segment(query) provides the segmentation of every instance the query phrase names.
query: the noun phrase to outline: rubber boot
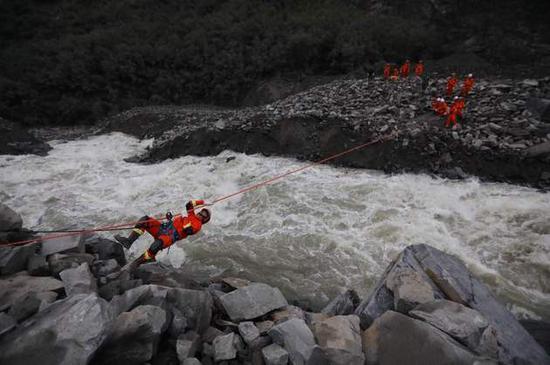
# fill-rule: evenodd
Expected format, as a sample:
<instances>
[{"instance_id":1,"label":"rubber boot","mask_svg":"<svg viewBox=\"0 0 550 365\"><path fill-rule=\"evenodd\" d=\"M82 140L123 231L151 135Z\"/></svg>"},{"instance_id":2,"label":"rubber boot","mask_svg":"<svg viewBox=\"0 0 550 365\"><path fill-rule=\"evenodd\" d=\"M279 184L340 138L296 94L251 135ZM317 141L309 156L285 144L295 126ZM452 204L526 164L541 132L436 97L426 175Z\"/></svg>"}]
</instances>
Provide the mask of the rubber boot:
<instances>
[{"instance_id":1,"label":"rubber boot","mask_svg":"<svg viewBox=\"0 0 550 365\"><path fill-rule=\"evenodd\" d=\"M129 236L128 238L124 237L120 235L116 235L114 236L115 240L119 242L121 245L127 249L129 249L132 245L140 236L141 235L134 231L132 231Z\"/></svg>"}]
</instances>

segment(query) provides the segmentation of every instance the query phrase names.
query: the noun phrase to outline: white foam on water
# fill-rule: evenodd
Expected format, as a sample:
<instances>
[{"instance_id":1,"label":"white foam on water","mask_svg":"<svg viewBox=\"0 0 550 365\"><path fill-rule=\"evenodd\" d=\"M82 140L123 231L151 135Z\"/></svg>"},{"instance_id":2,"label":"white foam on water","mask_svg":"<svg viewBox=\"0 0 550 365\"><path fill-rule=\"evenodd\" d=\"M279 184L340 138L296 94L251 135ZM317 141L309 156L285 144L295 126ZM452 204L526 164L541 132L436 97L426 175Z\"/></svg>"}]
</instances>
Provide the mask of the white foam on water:
<instances>
[{"instance_id":1,"label":"white foam on water","mask_svg":"<svg viewBox=\"0 0 550 365\"><path fill-rule=\"evenodd\" d=\"M550 320L550 196L532 189L504 184L482 183L476 180L452 181L411 174L387 175L371 171L317 166L275 183L221 202L214 207L212 220L199 234L181 242L158 255L160 261L211 274L239 275L280 287L287 296L320 307L344 287L355 288L363 296L367 295L388 264L407 244L426 243L458 256L518 314L529 313ZM292 159L249 156L228 151L213 157L184 157L149 165L126 163L123 159L144 151L151 141L139 141L120 132L71 142L54 141L49 156L0 156L0 201L21 213L27 227L34 229L79 228L131 222L144 215L163 215L166 211L181 212L187 200L195 198L215 199L305 164ZM129 253L134 257L146 249L152 240L146 235L136 242Z\"/></svg>"}]
</instances>

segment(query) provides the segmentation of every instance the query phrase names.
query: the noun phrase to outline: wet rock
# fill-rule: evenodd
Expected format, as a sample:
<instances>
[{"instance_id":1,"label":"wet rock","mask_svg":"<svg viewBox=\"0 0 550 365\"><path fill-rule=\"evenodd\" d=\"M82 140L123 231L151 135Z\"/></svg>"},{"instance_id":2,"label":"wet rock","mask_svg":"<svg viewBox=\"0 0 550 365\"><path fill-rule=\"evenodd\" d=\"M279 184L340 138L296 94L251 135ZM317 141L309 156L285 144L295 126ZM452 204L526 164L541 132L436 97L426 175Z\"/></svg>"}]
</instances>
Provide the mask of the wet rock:
<instances>
[{"instance_id":1,"label":"wet rock","mask_svg":"<svg viewBox=\"0 0 550 365\"><path fill-rule=\"evenodd\" d=\"M48 276L51 274L49 265L45 257L41 256L31 256L28 261L27 266L27 271L30 275L35 276Z\"/></svg>"},{"instance_id":2,"label":"wet rock","mask_svg":"<svg viewBox=\"0 0 550 365\"><path fill-rule=\"evenodd\" d=\"M526 329L541 346L545 349L547 354L550 354L550 323L548 322L529 319L530 320L520 320L521 325Z\"/></svg>"},{"instance_id":3,"label":"wet rock","mask_svg":"<svg viewBox=\"0 0 550 365\"><path fill-rule=\"evenodd\" d=\"M165 310L155 306L145 305L136 307L132 311L122 313L116 318L108 335L101 347L94 356L93 363L105 365L110 364L116 365L123 364L139 364L150 360L157 351L159 340L161 335L167 327L167 315Z\"/></svg>"},{"instance_id":4,"label":"wet rock","mask_svg":"<svg viewBox=\"0 0 550 365\"><path fill-rule=\"evenodd\" d=\"M88 294L97 291L97 286L95 277L92 274L87 263L84 263L77 267L78 268L67 269L61 272L60 276L65 286L65 289L67 296L78 294Z\"/></svg>"},{"instance_id":5,"label":"wet rock","mask_svg":"<svg viewBox=\"0 0 550 365\"><path fill-rule=\"evenodd\" d=\"M0 337L5 333L9 332L10 331L16 327L17 323L17 321L12 317L6 313L4 312L0 312Z\"/></svg>"},{"instance_id":6,"label":"wet rock","mask_svg":"<svg viewBox=\"0 0 550 365\"><path fill-rule=\"evenodd\" d=\"M363 365L365 362L365 357L363 353L359 317L352 315L343 316L339 315L314 324L314 334L317 341L323 350L330 364L339 365Z\"/></svg>"},{"instance_id":7,"label":"wet rock","mask_svg":"<svg viewBox=\"0 0 550 365\"><path fill-rule=\"evenodd\" d=\"M195 331L191 331L178 337L176 344L176 349L178 358L181 362L187 358L191 358L195 356L195 355L200 349L201 342L200 341L200 337Z\"/></svg>"},{"instance_id":8,"label":"wet rock","mask_svg":"<svg viewBox=\"0 0 550 365\"><path fill-rule=\"evenodd\" d=\"M271 320L276 324L287 320L291 318L296 318L304 320L306 319L306 315L304 311L300 308L292 305L288 305L282 309L276 311L271 314Z\"/></svg>"},{"instance_id":9,"label":"wet rock","mask_svg":"<svg viewBox=\"0 0 550 365\"><path fill-rule=\"evenodd\" d=\"M55 253L84 253L85 251L84 240L79 236L66 236L63 237L47 239L41 242L41 249L40 254L43 256L47 256L51 255Z\"/></svg>"},{"instance_id":10,"label":"wet rock","mask_svg":"<svg viewBox=\"0 0 550 365\"><path fill-rule=\"evenodd\" d=\"M21 230L23 225L22 218L19 214L6 205L0 203L0 230Z\"/></svg>"},{"instance_id":11,"label":"wet rock","mask_svg":"<svg viewBox=\"0 0 550 365\"><path fill-rule=\"evenodd\" d=\"M233 321L250 320L261 316L273 310L289 305L279 289L271 287L262 283L255 283L236 290L230 293L223 295L220 300L225 310Z\"/></svg>"},{"instance_id":12,"label":"wet rock","mask_svg":"<svg viewBox=\"0 0 550 365\"><path fill-rule=\"evenodd\" d=\"M45 156L51 148L48 144L36 138L20 125L9 121L0 117L0 154L16 155L25 154L34 154L42 156Z\"/></svg>"},{"instance_id":13,"label":"wet rock","mask_svg":"<svg viewBox=\"0 0 550 365\"><path fill-rule=\"evenodd\" d=\"M99 237L93 236L85 239L85 252L94 255L98 255L98 260L106 260L115 259L120 266L124 266L127 262L125 256L123 247L118 243L114 241Z\"/></svg>"},{"instance_id":14,"label":"wet rock","mask_svg":"<svg viewBox=\"0 0 550 365\"><path fill-rule=\"evenodd\" d=\"M7 277L3 277L0 281L0 312L7 309L20 298L32 292L39 294L39 293L53 291L63 291L64 287L63 282L50 277L41 277L29 276L24 272L23 272Z\"/></svg>"},{"instance_id":15,"label":"wet rock","mask_svg":"<svg viewBox=\"0 0 550 365\"><path fill-rule=\"evenodd\" d=\"M544 142L533 146L529 148L525 151L527 156L533 158L535 158L546 157L550 155L550 141L546 142Z\"/></svg>"},{"instance_id":16,"label":"wet rock","mask_svg":"<svg viewBox=\"0 0 550 365\"><path fill-rule=\"evenodd\" d=\"M196 358L192 357L194 358L189 358L185 359L180 363L183 365L202 365L200 361Z\"/></svg>"},{"instance_id":17,"label":"wet rock","mask_svg":"<svg viewBox=\"0 0 550 365\"><path fill-rule=\"evenodd\" d=\"M202 340L207 343L212 343L215 338L224 334L223 332L218 329L214 327L208 327L206 331L204 332L202 336Z\"/></svg>"},{"instance_id":18,"label":"wet rock","mask_svg":"<svg viewBox=\"0 0 550 365\"><path fill-rule=\"evenodd\" d=\"M244 321L246 322L242 322L238 325L238 329L239 333L245 342L246 344L250 346L253 342L255 340L260 337L260 332L253 322L252 322Z\"/></svg>"},{"instance_id":19,"label":"wet rock","mask_svg":"<svg viewBox=\"0 0 550 365\"><path fill-rule=\"evenodd\" d=\"M527 100L525 106L527 110L528 110L539 119L544 122L550 122L550 99L546 99L536 98L532 97Z\"/></svg>"},{"instance_id":20,"label":"wet rock","mask_svg":"<svg viewBox=\"0 0 550 365\"><path fill-rule=\"evenodd\" d=\"M13 318L18 322L20 322L26 319L34 314L39 310L42 300L38 296L37 292L30 292L20 297L12 304L8 313Z\"/></svg>"},{"instance_id":21,"label":"wet rock","mask_svg":"<svg viewBox=\"0 0 550 365\"><path fill-rule=\"evenodd\" d=\"M221 281L225 286L226 287L230 289L229 291L245 287L251 284L252 283L248 280L240 278L228 277L224 277ZM223 290L221 291L225 291L227 290Z\"/></svg>"},{"instance_id":22,"label":"wet rock","mask_svg":"<svg viewBox=\"0 0 550 365\"><path fill-rule=\"evenodd\" d=\"M266 321L255 322L255 325L258 329L261 335L265 334L273 327L274 323L273 321L268 320Z\"/></svg>"},{"instance_id":23,"label":"wet rock","mask_svg":"<svg viewBox=\"0 0 550 365\"><path fill-rule=\"evenodd\" d=\"M17 329L0 338L0 362L11 365L44 364L61 365L86 364L90 362L92 356L104 339L114 317L107 302L93 294L88 295L80 294L55 302L28 320L19 325ZM74 319L78 317L78 324Z\"/></svg>"},{"instance_id":24,"label":"wet rock","mask_svg":"<svg viewBox=\"0 0 550 365\"><path fill-rule=\"evenodd\" d=\"M235 359L237 355L237 348L234 343L237 341L235 333L229 333L229 334L221 336L215 338L213 342L214 358L217 363L219 361Z\"/></svg>"},{"instance_id":25,"label":"wet rock","mask_svg":"<svg viewBox=\"0 0 550 365\"><path fill-rule=\"evenodd\" d=\"M176 308L171 309L172 316L172 320L169 327L167 331L170 337L176 339L182 334L183 334L188 326L187 320L180 310Z\"/></svg>"},{"instance_id":26,"label":"wet rock","mask_svg":"<svg viewBox=\"0 0 550 365\"><path fill-rule=\"evenodd\" d=\"M96 260L93 264L93 271L96 276L106 276L112 273L120 270L120 267L118 263L115 259L110 259L108 260Z\"/></svg>"},{"instance_id":27,"label":"wet rock","mask_svg":"<svg viewBox=\"0 0 550 365\"><path fill-rule=\"evenodd\" d=\"M488 322L480 313L461 304L446 300L437 300L430 302L421 304L408 313L411 317L422 320L426 322L448 334L466 346L471 350L480 354L492 357L496 357L498 348L494 347L490 349L491 346L484 346L488 343L496 343L496 335L493 340L487 337L493 333L490 329L485 333L485 331L489 326ZM490 347L483 350L490 350L490 353L481 352L479 347ZM484 343L481 343L482 337L485 334Z\"/></svg>"},{"instance_id":28,"label":"wet rock","mask_svg":"<svg viewBox=\"0 0 550 365\"><path fill-rule=\"evenodd\" d=\"M437 364L446 365L473 364L481 359L444 333L424 322L413 319L397 312L388 311L374 321L372 325L363 333L363 346L368 364L378 365L391 364Z\"/></svg>"},{"instance_id":29,"label":"wet rock","mask_svg":"<svg viewBox=\"0 0 550 365\"><path fill-rule=\"evenodd\" d=\"M189 289L200 289L200 284L198 283L186 273L179 269L162 267L156 263L152 263L150 264L142 265L134 272L134 276L142 280L146 284L150 284L159 285L167 287Z\"/></svg>"},{"instance_id":30,"label":"wet rock","mask_svg":"<svg viewBox=\"0 0 550 365\"><path fill-rule=\"evenodd\" d=\"M320 348L315 342L314 336L309 328L303 320L299 319L293 318L274 326L268 333L274 343L282 346L288 351L291 362L298 365L309 364L325 364L326 360Z\"/></svg>"},{"instance_id":31,"label":"wet rock","mask_svg":"<svg viewBox=\"0 0 550 365\"><path fill-rule=\"evenodd\" d=\"M26 269L29 259L35 253L35 248L32 244L30 245L10 247L0 247L0 275L9 275Z\"/></svg>"},{"instance_id":32,"label":"wet rock","mask_svg":"<svg viewBox=\"0 0 550 365\"><path fill-rule=\"evenodd\" d=\"M146 305L161 306L165 303L167 294L170 289L169 288L153 285L143 285L127 291L121 295L115 296L111 301L111 305L115 314L119 314L123 312L127 312L140 305Z\"/></svg>"},{"instance_id":33,"label":"wet rock","mask_svg":"<svg viewBox=\"0 0 550 365\"><path fill-rule=\"evenodd\" d=\"M285 365L288 363L289 355L287 351L282 347L276 344L272 344L263 348L261 352L266 365Z\"/></svg>"},{"instance_id":34,"label":"wet rock","mask_svg":"<svg viewBox=\"0 0 550 365\"><path fill-rule=\"evenodd\" d=\"M59 277L61 271L73 268L78 268L81 264L86 263L90 266L92 265L95 258L92 255L83 253L72 253L68 254L53 254L47 258L51 273L55 277Z\"/></svg>"},{"instance_id":35,"label":"wet rock","mask_svg":"<svg viewBox=\"0 0 550 365\"><path fill-rule=\"evenodd\" d=\"M386 287L392 291L394 298L394 309L400 312L406 313L420 303L428 302L434 300L434 293L430 284L417 272L408 268L391 271L386 280Z\"/></svg>"},{"instance_id":36,"label":"wet rock","mask_svg":"<svg viewBox=\"0 0 550 365\"><path fill-rule=\"evenodd\" d=\"M346 290L345 292L339 295L330 302L321 312L330 316L339 315L348 315L353 313L355 309L360 303L360 298L354 290Z\"/></svg>"},{"instance_id":37,"label":"wet rock","mask_svg":"<svg viewBox=\"0 0 550 365\"><path fill-rule=\"evenodd\" d=\"M178 309L186 319L188 329L195 331L200 334L204 333L209 326L212 316L213 301L208 292L200 290L182 289L176 288L172 288L168 290L166 297L166 304Z\"/></svg>"}]
</instances>

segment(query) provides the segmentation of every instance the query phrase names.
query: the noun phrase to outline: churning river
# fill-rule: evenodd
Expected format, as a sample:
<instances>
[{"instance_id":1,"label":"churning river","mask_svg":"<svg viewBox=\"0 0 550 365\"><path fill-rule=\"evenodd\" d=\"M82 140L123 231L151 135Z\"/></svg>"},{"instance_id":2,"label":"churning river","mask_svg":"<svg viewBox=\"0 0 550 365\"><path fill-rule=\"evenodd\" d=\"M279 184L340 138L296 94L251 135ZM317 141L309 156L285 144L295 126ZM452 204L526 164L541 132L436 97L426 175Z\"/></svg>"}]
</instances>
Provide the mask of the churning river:
<instances>
[{"instance_id":1,"label":"churning river","mask_svg":"<svg viewBox=\"0 0 550 365\"><path fill-rule=\"evenodd\" d=\"M318 309L343 288L354 288L364 298L391 261L407 244L426 243L460 257L519 318L525 316L550 320L550 195L528 188L496 183L482 183L477 180L453 181L412 174L386 175L372 171L318 166L269 185L214 205L212 221L197 235L158 255L160 261L203 275L237 275L281 287L286 296ZM151 141L140 141L119 132L81 140L50 142L54 149L46 156L0 156L0 201L21 214L26 227L33 229L84 228L132 221L146 214L159 215L169 210L176 212L183 211L186 201L193 198L211 200L304 164L292 159L245 155L227 151L213 157L184 157L150 165L127 163L123 159L144 151ZM137 256L153 241L149 235L143 235L130 250L129 255Z\"/></svg>"}]
</instances>

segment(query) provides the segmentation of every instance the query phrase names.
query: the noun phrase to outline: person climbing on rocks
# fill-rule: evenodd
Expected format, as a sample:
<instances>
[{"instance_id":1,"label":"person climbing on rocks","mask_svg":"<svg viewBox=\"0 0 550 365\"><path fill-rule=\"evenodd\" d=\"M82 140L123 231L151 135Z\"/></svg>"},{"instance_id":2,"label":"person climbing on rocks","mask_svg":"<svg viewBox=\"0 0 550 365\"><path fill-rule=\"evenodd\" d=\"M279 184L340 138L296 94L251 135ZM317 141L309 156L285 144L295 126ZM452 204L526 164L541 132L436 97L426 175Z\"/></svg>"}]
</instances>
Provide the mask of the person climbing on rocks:
<instances>
[{"instance_id":1,"label":"person climbing on rocks","mask_svg":"<svg viewBox=\"0 0 550 365\"><path fill-rule=\"evenodd\" d=\"M409 76L410 68L410 60L406 60L404 64L401 67L401 75L403 78L407 78Z\"/></svg>"},{"instance_id":2,"label":"person climbing on rocks","mask_svg":"<svg viewBox=\"0 0 550 365\"><path fill-rule=\"evenodd\" d=\"M432 107L436 114L440 116L443 116L447 114L449 110L449 108L447 104L444 99L445 98L436 98L432 103Z\"/></svg>"},{"instance_id":3,"label":"person climbing on rocks","mask_svg":"<svg viewBox=\"0 0 550 365\"><path fill-rule=\"evenodd\" d=\"M451 73L453 74L448 78L447 83L447 87L446 92L447 96L451 96L453 93L454 89L456 86L458 82L458 80L455 73Z\"/></svg>"},{"instance_id":4,"label":"person climbing on rocks","mask_svg":"<svg viewBox=\"0 0 550 365\"><path fill-rule=\"evenodd\" d=\"M414 70L417 77L422 77L423 74L425 69L424 66L422 59L421 61L420 59L416 65Z\"/></svg>"},{"instance_id":5,"label":"person climbing on rocks","mask_svg":"<svg viewBox=\"0 0 550 365\"><path fill-rule=\"evenodd\" d=\"M457 121L458 117L462 118L462 109L464 108L465 104L464 100L455 96L454 100L449 110L448 116L445 125L445 127L449 127L452 123L452 126L457 125Z\"/></svg>"},{"instance_id":6,"label":"person climbing on rocks","mask_svg":"<svg viewBox=\"0 0 550 365\"><path fill-rule=\"evenodd\" d=\"M209 206L202 200L192 200L186 203L187 216L178 215L173 218L171 213L167 213L167 221L163 223L156 219L146 216L143 217L138 221L133 230L127 238L119 235L113 237L127 249L146 231L155 239L149 248L138 258L130 264L130 271L147 262L155 261L156 254L161 250L169 247L176 242L186 238L197 233L201 230L202 226L210 221L211 215L210 211L204 207L199 213L195 214L195 208L202 206Z\"/></svg>"},{"instance_id":7,"label":"person climbing on rocks","mask_svg":"<svg viewBox=\"0 0 550 365\"><path fill-rule=\"evenodd\" d=\"M463 83L463 86L461 92L461 96L465 97L466 96L471 92L475 83L475 79L473 78L473 74L468 74Z\"/></svg>"},{"instance_id":8,"label":"person climbing on rocks","mask_svg":"<svg viewBox=\"0 0 550 365\"><path fill-rule=\"evenodd\" d=\"M384 67L383 73L384 77L386 80L390 78L391 72L391 65L388 63L386 63Z\"/></svg>"}]
</instances>

